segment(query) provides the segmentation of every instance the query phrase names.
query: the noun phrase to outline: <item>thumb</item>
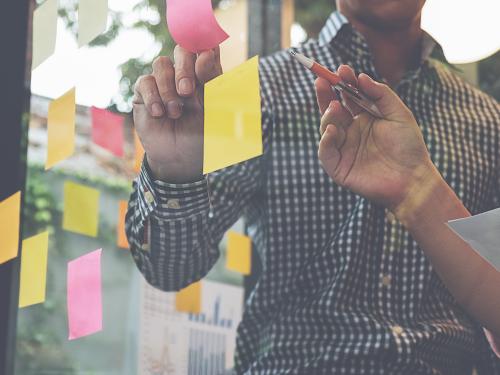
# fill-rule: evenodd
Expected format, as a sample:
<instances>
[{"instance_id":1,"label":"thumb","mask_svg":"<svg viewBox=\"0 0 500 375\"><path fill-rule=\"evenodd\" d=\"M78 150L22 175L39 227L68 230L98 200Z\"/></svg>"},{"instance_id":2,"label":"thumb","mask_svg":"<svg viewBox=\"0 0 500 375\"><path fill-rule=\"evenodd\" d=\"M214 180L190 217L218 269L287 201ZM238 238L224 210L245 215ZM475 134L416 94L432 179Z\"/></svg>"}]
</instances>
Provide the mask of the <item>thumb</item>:
<instances>
[{"instance_id":1,"label":"thumb","mask_svg":"<svg viewBox=\"0 0 500 375\"><path fill-rule=\"evenodd\" d=\"M403 122L412 117L411 112L393 90L385 84L377 82L366 74L362 73L358 79L358 84L361 91L374 101L379 110L386 119L399 122Z\"/></svg>"},{"instance_id":2,"label":"thumb","mask_svg":"<svg viewBox=\"0 0 500 375\"><path fill-rule=\"evenodd\" d=\"M330 104L332 100L338 99L336 94L332 89L331 85L326 79L320 78L315 79L315 87L318 105L321 113L323 115Z\"/></svg>"},{"instance_id":3,"label":"thumb","mask_svg":"<svg viewBox=\"0 0 500 375\"><path fill-rule=\"evenodd\" d=\"M195 65L195 70L196 76L199 82L203 84L213 79L222 74L222 68L220 58L220 50L218 46L211 50L204 51L199 54L196 60Z\"/></svg>"}]
</instances>

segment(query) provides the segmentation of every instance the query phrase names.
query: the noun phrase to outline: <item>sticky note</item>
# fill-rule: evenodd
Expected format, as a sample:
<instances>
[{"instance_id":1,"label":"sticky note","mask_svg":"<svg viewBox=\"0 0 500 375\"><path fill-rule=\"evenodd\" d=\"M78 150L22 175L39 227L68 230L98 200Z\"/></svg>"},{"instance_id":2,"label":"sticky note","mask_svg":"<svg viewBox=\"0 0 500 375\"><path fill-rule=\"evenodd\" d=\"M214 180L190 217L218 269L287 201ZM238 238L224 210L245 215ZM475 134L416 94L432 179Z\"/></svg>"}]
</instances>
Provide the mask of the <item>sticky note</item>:
<instances>
[{"instance_id":1,"label":"sticky note","mask_svg":"<svg viewBox=\"0 0 500 375\"><path fill-rule=\"evenodd\" d=\"M137 133L134 130L134 144L135 148L134 159L134 171L138 173L141 169L142 164L144 156L144 149Z\"/></svg>"},{"instance_id":2,"label":"sticky note","mask_svg":"<svg viewBox=\"0 0 500 375\"><path fill-rule=\"evenodd\" d=\"M33 14L32 45L32 71L36 68L54 53L55 49L57 32L58 0L46 0L44 3L37 7Z\"/></svg>"},{"instance_id":3,"label":"sticky note","mask_svg":"<svg viewBox=\"0 0 500 375\"><path fill-rule=\"evenodd\" d=\"M1 264L16 257L18 253L20 229L21 192L17 192L1 202L0 203L0 264Z\"/></svg>"},{"instance_id":4,"label":"sticky note","mask_svg":"<svg viewBox=\"0 0 500 375\"><path fill-rule=\"evenodd\" d=\"M92 126L92 141L96 144L110 151L115 155L120 157L123 156L123 150L124 138L123 127L124 117L104 109L93 107L91 108Z\"/></svg>"},{"instance_id":5,"label":"sticky note","mask_svg":"<svg viewBox=\"0 0 500 375\"><path fill-rule=\"evenodd\" d=\"M73 88L59 98L52 101L49 106L47 123L48 131L47 157L45 169L49 169L59 162L71 156L74 152L75 136L75 114L76 110L75 97L75 89Z\"/></svg>"},{"instance_id":6,"label":"sticky note","mask_svg":"<svg viewBox=\"0 0 500 375\"><path fill-rule=\"evenodd\" d=\"M71 340L94 333L102 330L101 262L101 257L102 249L98 249L69 262L67 268L67 305L69 332L68 339Z\"/></svg>"},{"instance_id":7,"label":"sticky note","mask_svg":"<svg viewBox=\"0 0 500 375\"><path fill-rule=\"evenodd\" d=\"M176 293L175 306L176 304L176 310L180 312L201 313L201 282L199 281L190 285Z\"/></svg>"},{"instance_id":8,"label":"sticky note","mask_svg":"<svg viewBox=\"0 0 500 375\"><path fill-rule=\"evenodd\" d=\"M247 236L233 231L229 231L227 235L228 239L226 257L226 268L233 271L240 273L244 275L249 275L251 272L251 246L252 248L251 239Z\"/></svg>"},{"instance_id":9,"label":"sticky note","mask_svg":"<svg viewBox=\"0 0 500 375\"><path fill-rule=\"evenodd\" d=\"M78 23L78 46L80 47L89 43L106 30L108 13L108 0L79 0Z\"/></svg>"},{"instance_id":10,"label":"sticky note","mask_svg":"<svg viewBox=\"0 0 500 375\"><path fill-rule=\"evenodd\" d=\"M79 184L67 180L64 185L64 200L63 223L63 229L77 233L87 235L92 237L96 237L98 232L99 212L99 200L100 194L98 190Z\"/></svg>"},{"instance_id":11,"label":"sticky note","mask_svg":"<svg viewBox=\"0 0 500 375\"><path fill-rule=\"evenodd\" d=\"M49 232L44 232L24 240L23 239L22 246L20 277L19 306L20 308L44 302L45 301L48 247Z\"/></svg>"},{"instance_id":12,"label":"sticky note","mask_svg":"<svg viewBox=\"0 0 500 375\"><path fill-rule=\"evenodd\" d=\"M217 46L229 37L227 34L220 26L215 17L212 7L211 0L166 0L166 7L167 11L166 18L169 31L173 39L182 47L190 52L197 53L211 49Z\"/></svg>"},{"instance_id":13,"label":"sticky note","mask_svg":"<svg viewBox=\"0 0 500 375\"><path fill-rule=\"evenodd\" d=\"M119 210L117 228L117 246L121 248L129 249L129 245L126 234L125 227L125 218L128 206L128 202L124 200L120 201L119 202Z\"/></svg>"},{"instance_id":14,"label":"sticky note","mask_svg":"<svg viewBox=\"0 0 500 375\"><path fill-rule=\"evenodd\" d=\"M263 150L262 139L260 87L258 69L258 57L254 57L236 68L209 82L205 86L204 106L205 110L204 127L204 152L203 173L206 174L231 165L244 161L262 154Z\"/></svg>"}]
</instances>

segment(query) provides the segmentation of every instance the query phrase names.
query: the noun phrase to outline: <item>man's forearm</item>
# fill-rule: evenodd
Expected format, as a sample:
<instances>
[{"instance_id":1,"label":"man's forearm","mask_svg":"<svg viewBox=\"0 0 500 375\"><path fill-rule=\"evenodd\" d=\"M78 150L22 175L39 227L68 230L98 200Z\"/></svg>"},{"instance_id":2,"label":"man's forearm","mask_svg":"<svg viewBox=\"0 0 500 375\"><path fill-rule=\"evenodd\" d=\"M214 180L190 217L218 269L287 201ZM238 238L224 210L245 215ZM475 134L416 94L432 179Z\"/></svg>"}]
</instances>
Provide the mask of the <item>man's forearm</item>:
<instances>
[{"instance_id":1,"label":"man's forearm","mask_svg":"<svg viewBox=\"0 0 500 375\"><path fill-rule=\"evenodd\" d=\"M464 308L487 328L495 334L500 335L500 274L465 242L452 231L446 223L450 220L466 217L471 215L456 195L436 171L426 176L426 180L419 183L403 204L395 210L395 214L406 227L430 260L434 268L455 298Z\"/></svg>"}]
</instances>

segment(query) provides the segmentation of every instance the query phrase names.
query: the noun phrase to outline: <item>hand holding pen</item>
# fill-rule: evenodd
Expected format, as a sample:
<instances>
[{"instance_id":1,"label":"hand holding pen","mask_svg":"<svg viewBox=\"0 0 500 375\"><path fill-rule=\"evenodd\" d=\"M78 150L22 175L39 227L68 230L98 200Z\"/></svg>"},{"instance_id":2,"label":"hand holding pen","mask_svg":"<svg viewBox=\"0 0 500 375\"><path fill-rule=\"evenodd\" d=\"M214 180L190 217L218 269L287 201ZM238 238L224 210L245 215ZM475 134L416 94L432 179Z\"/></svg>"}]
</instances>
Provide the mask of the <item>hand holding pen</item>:
<instances>
[{"instance_id":1,"label":"hand holding pen","mask_svg":"<svg viewBox=\"0 0 500 375\"><path fill-rule=\"evenodd\" d=\"M352 106L353 114L344 107L331 87L331 81L319 77L315 83L318 102L322 115L320 130L322 135L319 147L319 158L325 170L336 183L368 199L383 205L392 210L396 210L410 200L420 197L414 192L415 187L424 188L426 183L434 183L440 175L430 158L422 135L413 115L400 99L387 85L376 82L364 73L357 77L349 66L341 65L337 72L340 79L358 90L378 108L380 116L374 116L359 106Z\"/></svg>"}]
</instances>

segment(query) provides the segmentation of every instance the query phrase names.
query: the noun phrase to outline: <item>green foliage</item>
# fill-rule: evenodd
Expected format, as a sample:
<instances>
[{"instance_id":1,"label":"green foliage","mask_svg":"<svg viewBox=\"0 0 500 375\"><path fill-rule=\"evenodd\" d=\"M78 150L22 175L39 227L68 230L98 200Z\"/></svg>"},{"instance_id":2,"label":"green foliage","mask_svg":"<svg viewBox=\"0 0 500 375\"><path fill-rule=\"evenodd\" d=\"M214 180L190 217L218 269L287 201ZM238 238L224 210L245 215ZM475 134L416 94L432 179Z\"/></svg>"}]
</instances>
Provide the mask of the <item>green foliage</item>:
<instances>
[{"instance_id":1,"label":"green foliage","mask_svg":"<svg viewBox=\"0 0 500 375\"><path fill-rule=\"evenodd\" d=\"M105 46L111 42L122 29L128 28L145 30L152 35L160 48L158 55L168 56L172 54L175 44L168 32L166 25L166 19L165 0L144 0L135 5L134 12L140 18L130 25L125 25L123 21L125 15L117 12L111 12L112 23L107 32L93 41L90 46ZM330 14L335 8L335 0L295 0L296 14L296 21L303 26L310 37L316 37ZM133 93L133 86L139 76L151 73L152 58L132 58L120 66L122 77L120 83L121 101L130 104ZM480 63L480 88L500 100L500 53ZM77 0L65 0L67 6L61 7L60 14L70 29L76 34L76 20ZM230 0L212 0L214 8L222 1L232 1ZM114 108L117 102L113 102L110 106Z\"/></svg>"}]
</instances>

